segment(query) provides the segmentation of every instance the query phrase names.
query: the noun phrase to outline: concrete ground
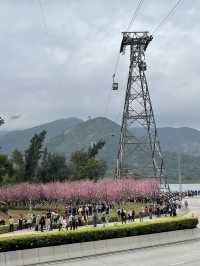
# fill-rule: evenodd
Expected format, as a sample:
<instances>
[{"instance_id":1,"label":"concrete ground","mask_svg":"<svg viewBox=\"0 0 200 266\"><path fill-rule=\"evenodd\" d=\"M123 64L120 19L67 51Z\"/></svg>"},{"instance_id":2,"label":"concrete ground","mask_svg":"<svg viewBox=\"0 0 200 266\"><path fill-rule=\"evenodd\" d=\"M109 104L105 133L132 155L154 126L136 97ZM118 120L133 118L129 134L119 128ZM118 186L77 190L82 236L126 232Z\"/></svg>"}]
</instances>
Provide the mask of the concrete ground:
<instances>
[{"instance_id":1,"label":"concrete ground","mask_svg":"<svg viewBox=\"0 0 200 266\"><path fill-rule=\"evenodd\" d=\"M186 200L187 200L189 204L188 209L189 207L189 211L187 215L192 216L190 215L194 215L193 214L198 216L200 221L200 197L192 197L190 198L186 198ZM200 222L198 225L199 229L200 227Z\"/></svg>"},{"instance_id":2,"label":"concrete ground","mask_svg":"<svg viewBox=\"0 0 200 266\"><path fill-rule=\"evenodd\" d=\"M189 242L182 243L143 249L132 251L113 253L115 254L104 255L73 260L64 262L60 262L45 264L47 266L101 266L134 266L132 265L139 266L176 266L180 265L185 266L200 266L200 241L191 241Z\"/></svg>"}]
</instances>

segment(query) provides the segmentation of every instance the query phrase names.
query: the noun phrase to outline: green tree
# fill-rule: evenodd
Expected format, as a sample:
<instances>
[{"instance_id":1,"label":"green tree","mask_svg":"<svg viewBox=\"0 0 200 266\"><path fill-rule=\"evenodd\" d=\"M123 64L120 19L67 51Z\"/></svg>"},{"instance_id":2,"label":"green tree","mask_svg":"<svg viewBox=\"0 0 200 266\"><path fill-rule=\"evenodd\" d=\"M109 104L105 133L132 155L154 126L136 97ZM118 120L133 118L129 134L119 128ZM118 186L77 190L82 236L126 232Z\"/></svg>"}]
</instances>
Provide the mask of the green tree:
<instances>
[{"instance_id":1,"label":"green tree","mask_svg":"<svg viewBox=\"0 0 200 266\"><path fill-rule=\"evenodd\" d=\"M4 124L5 121L4 120L1 116L0 118L0 126ZM1 150L1 145L0 148Z\"/></svg>"},{"instance_id":2,"label":"green tree","mask_svg":"<svg viewBox=\"0 0 200 266\"><path fill-rule=\"evenodd\" d=\"M13 182L13 170L12 165L7 156L3 155L0 155L0 183L9 183Z\"/></svg>"},{"instance_id":3,"label":"green tree","mask_svg":"<svg viewBox=\"0 0 200 266\"><path fill-rule=\"evenodd\" d=\"M31 140L29 148L25 151L25 180L28 181L37 181L37 175L39 164L43 151L42 149L46 134L46 132L45 130L38 134L35 134Z\"/></svg>"},{"instance_id":4,"label":"green tree","mask_svg":"<svg viewBox=\"0 0 200 266\"><path fill-rule=\"evenodd\" d=\"M40 166L38 172L38 178L40 181L45 183L49 181L48 168L49 170L48 154L47 148L44 149L46 150L44 150Z\"/></svg>"},{"instance_id":5,"label":"green tree","mask_svg":"<svg viewBox=\"0 0 200 266\"><path fill-rule=\"evenodd\" d=\"M91 146L93 147L89 147L88 152L88 157L91 158L96 158L94 157L98 154L99 150L100 150L104 147L105 143L105 140L102 139L100 140L96 143Z\"/></svg>"},{"instance_id":6,"label":"green tree","mask_svg":"<svg viewBox=\"0 0 200 266\"><path fill-rule=\"evenodd\" d=\"M15 177L16 182L23 182L25 178L25 163L23 155L19 150L15 149L12 153L11 157L11 161L13 166L14 173L13 173Z\"/></svg>"},{"instance_id":7,"label":"green tree","mask_svg":"<svg viewBox=\"0 0 200 266\"><path fill-rule=\"evenodd\" d=\"M54 153L48 153L46 149L45 151L42 160L40 168L38 175L39 175L39 180L43 182L58 181L63 181L69 178L70 171L66 163L66 160L64 156Z\"/></svg>"},{"instance_id":8,"label":"green tree","mask_svg":"<svg viewBox=\"0 0 200 266\"><path fill-rule=\"evenodd\" d=\"M81 167L80 168L80 178L83 179L91 179L96 181L97 180L101 177L104 176L106 169L106 165L105 161L101 160L97 160L93 158L91 159L89 159L86 164Z\"/></svg>"},{"instance_id":9,"label":"green tree","mask_svg":"<svg viewBox=\"0 0 200 266\"><path fill-rule=\"evenodd\" d=\"M63 181L67 179L68 179L69 171L69 169L66 163L66 160L64 156L54 153L49 153L48 158L48 172L49 178L50 176L52 180L50 181Z\"/></svg>"},{"instance_id":10,"label":"green tree","mask_svg":"<svg viewBox=\"0 0 200 266\"><path fill-rule=\"evenodd\" d=\"M73 171L72 178L75 179L92 179L97 180L97 179L105 174L106 166L106 165L105 161L96 159L95 158L98 153L100 149L102 149L105 144L105 140L100 140L95 144L91 147L89 147L87 151L81 150L74 152L71 157L72 171Z\"/></svg>"},{"instance_id":11,"label":"green tree","mask_svg":"<svg viewBox=\"0 0 200 266\"><path fill-rule=\"evenodd\" d=\"M84 164L85 166L89 158L87 151L86 153L83 149L78 151L77 151L73 153L72 153L70 161L71 161L72 178L75 179L80 179L81 177L80 172L82 167L84 167Z\"/></svg>"}]
</instances>

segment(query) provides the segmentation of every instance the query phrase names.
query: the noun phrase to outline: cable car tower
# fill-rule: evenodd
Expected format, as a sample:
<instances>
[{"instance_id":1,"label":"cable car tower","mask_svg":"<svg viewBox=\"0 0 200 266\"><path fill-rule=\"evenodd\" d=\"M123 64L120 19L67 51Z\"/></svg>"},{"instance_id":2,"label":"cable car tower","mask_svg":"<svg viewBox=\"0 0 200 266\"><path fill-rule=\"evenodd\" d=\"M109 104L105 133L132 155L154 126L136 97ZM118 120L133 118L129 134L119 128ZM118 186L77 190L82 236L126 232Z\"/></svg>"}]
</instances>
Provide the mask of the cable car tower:
<instances>
[{"instance_id":1,"label":"cable car tower","mask_svg":"<svg viewBox=\"0 0 200 266\"><path fill-rule=\"evenodd\" d=\"M130 59L129 72L126 90L125 101L120 136L116 171L115 176L116 178L120 178L124 176L133 175L132 171L134 162L129 163L130 170L127 166L130 156L134 153L144 152L145 155L149 151L153 168L153 173L154 177L159 178L162 190L169 190L169 186L167 182L161 149L158 136L155 119L150 96L147 82L145 72L147 68L145 60L145 52L149 44L153 38L147 31L142 32L122 32L123 36L120 51L123 55L128 45L130 48ZM113 78L113 90L118 90L118 85L114 80L114 75ZM127 153L129 147L129 155Z\"/></svg>"}]
</instances>

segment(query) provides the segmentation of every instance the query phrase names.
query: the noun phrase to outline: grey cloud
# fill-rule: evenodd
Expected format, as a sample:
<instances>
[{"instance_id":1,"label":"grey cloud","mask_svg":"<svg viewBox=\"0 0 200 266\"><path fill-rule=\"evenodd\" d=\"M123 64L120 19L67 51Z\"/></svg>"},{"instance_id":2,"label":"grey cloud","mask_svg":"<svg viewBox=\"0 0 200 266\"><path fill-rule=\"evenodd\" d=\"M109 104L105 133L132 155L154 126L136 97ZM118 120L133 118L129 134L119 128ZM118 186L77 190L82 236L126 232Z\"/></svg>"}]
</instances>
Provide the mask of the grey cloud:
<instances>
[{"instance_id":1,"label":"grey cloud","mask_svg":"<svg viewBox=\"0 0 200 266\"><path fill-rule=\"evenodd\" d=\"M43 7L44 15L41 11L38 1L16 0L0 1L0 84L1 98L0 96L1 115L7 117L20 113L23 116L15 121L8 121L4 127L13 128L22 128L53 120L61 117L76 116L85 119L89 116L106 116L119 122L122 113L128 66L128 55L121 56L118 74L116 78L119 82L119 91L114 93L111 90L112 75L121 39L121 31L125 29L136 6L137 1L127 0L93 0L60 0L56 1L46 0L41 0ZM173 17L161 28L148 48L147 55L148 70L147 75L157 120L159 125L178 126L189 126L200 128L200 123L198 119L200 94L199 89L199 75L200 63L198 50L200 43L199 33L200 19L200 4L198 0L191 1L184 1ZM175 2L174 0L163 1L153 0L149 1L145 0L137 18L131 30L152 30L165 15Z\"/></svg>"},{"instance_id":2,"label":"grey cloud","mask_svg":"<svg viewBox=\"0 0 200 266\"><path fill-rule=\"evenodd\" d=\"M12 120L16 120L22 117L21 116L20 114L18 115L13 115L9 118Z\"/></svg>"}]
</instances>

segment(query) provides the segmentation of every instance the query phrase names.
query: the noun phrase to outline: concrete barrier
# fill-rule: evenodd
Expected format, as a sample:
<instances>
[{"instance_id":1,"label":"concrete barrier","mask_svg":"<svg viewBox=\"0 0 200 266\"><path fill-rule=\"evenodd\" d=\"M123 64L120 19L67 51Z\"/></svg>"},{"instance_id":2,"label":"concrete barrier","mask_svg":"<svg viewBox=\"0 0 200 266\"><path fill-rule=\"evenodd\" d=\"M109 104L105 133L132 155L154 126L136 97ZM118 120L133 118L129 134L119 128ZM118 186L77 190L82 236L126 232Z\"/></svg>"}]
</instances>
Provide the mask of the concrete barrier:
<instances>
[{"instance_id":1,"label":"concrete barrier","mask_svg":"<svg viewBox=\"0 0 200 266\"><path fill-rule=\"evenodd\" d=\"M23 264L21 265L26 265L39 263L39 255L38 253L39 249L29 249L27 250L22 250L21 252L22 258L21 256L22 260L22 262Z\"/></svg>"},{"instance_id":2,"label":"concrete barrier","mask_svg":"<svg viewBox=\"0 0 200 266\"><path fill-rule=\"evenodd\" d=\"M174 231L156 234L152 234L130 237L104 240L89 242L73 244L64 245L52 247L48 247L25 250L8 252L0 253L0 266L18 266L39 265L47 262L58 261L66 260L74 258L78 258L103 254L116 252L120 251L131 250L149 247L175 243L190 240L200 239L200 229L190 229L186 230Z\"/></svg>"},{"instance_id":3,"label":"concrete barrier","mask_svg":"<svg viewBox=\"0 0 200 266\"><path fill-rule=\"evenodd\" d=\"M67 245L63 245L59 246L55 246L54 249L54 256L55 260L64 260L69 258Z\"/></svg>"},{"instance_id":4,"label":"concrete barrier","mask_svg":"<svg viewBox=\"0 0 200 266\"><path fill-rule=\"evenodd\" d=\"M5 254L5 258L6 266L11 266L16 265L14 266L19 266L23 265L22 262L23 264L22 257L22 252L20 251L12 251L10 252L6 252Z\"/></svg>"},{"instance_id":5,"label":"concrete barrier","mask_svg":"<svg viewBox=\"0 0 200 266\"><path fill-rule=\"evenodd\" d=\"M54 255L54 247L52 246L50 247L38 248L37 251L38 249L38 253L39 263L46 262L46 261L50 262L55 260Z\"/></svg>"},{"instance_id":6,"label":"concrete barrier","mask_svg":"<svg viewBox=\"0 0 200 266\"><path fill-rule=\"evenodd\" d=\"M6 254L4 253L0 253L0 265L4 265L2 266L6 265Z\"/></svg>"},{"instance_id":7,"label":"concrete barrier","mask_svg":"<svg viewBox=\"0 0 200 266\"><path fill-rule=\"evenodd\" d=\"M93 249L95 253L95 255L103 254L107 252L109 249L109 245L107 240L101 240L99 241L94 241L93 244Z\"/></svg>"}]
</instances>

